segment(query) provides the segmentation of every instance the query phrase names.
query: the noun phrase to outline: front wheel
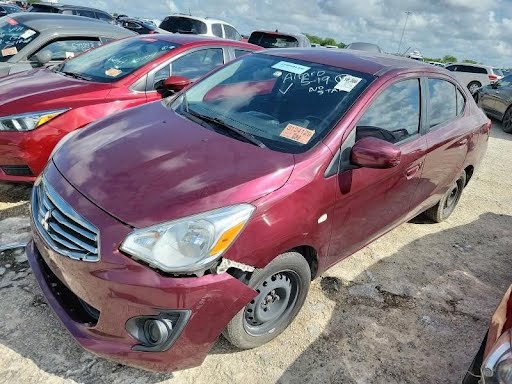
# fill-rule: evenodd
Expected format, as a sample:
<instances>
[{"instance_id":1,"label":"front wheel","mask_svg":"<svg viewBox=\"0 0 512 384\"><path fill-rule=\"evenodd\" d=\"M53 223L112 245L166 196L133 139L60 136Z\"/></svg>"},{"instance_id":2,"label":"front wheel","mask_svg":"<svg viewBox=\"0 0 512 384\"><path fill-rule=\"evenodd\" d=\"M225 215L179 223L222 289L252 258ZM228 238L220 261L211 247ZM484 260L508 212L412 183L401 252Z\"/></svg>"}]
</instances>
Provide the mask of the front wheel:
<instances>
[{"instance_id":1,"label":"front wheel","mask_svg":"<svg viewBox=\"0 0 512 384\"><path fill-rule=\"evenodd\" d=\"M451 215L458 203L466 183L466 175L464 171L463 173L450 187L446 193L437 205L425 211L425 215L432 220L437 223L439 223L447 219Z\"/></svg>"},{"instance_id":2,"label":"front wheel","mask_svg":"<svg viewBox=\"0 0 512 384\"><path fill-rule=\"evenodd\" d=\"M224 337L232 344L241 349L249 349L263 345L281 334L291 323L302 307L308 292L311 280L311 271L309 265L302 255L296 252L287 252L279 256L265 267L254 271L249 281L249 286L257 291L258 295L231 320L223 333Z\"/></svg>"},{"instance_id":3,"label":"front wheel","mask_svg":"<svg viewBox=\"0 0 512 384\"><path fill-rule=\"evenodd\" d=\"M512 133L512 108L509 108L505 113L505 114L502 121L502 128L504 132L508 133Z\"/></svg>"}]
</instances>

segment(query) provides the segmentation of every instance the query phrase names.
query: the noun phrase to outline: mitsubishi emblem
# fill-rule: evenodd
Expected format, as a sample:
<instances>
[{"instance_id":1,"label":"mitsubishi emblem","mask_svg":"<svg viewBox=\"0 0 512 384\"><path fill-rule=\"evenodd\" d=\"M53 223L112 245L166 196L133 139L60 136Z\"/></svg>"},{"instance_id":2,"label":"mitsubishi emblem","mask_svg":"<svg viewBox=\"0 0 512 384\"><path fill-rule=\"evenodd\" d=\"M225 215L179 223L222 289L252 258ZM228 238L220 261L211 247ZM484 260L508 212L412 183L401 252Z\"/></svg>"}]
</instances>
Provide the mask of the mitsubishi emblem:
<instances>
[{"instance_id":1,"label":"mitsubishi emblem","mask_svg":"<svg viewBox=\"0 0 512 384\"><path fill-rule=\"evenodd\" d=\"M49 231L49 221L51 217L52 213L52 211L50 210L48 210L45 215L43 219L41 220L41 224L46 231Z\"/></svg>"}]
</instances>

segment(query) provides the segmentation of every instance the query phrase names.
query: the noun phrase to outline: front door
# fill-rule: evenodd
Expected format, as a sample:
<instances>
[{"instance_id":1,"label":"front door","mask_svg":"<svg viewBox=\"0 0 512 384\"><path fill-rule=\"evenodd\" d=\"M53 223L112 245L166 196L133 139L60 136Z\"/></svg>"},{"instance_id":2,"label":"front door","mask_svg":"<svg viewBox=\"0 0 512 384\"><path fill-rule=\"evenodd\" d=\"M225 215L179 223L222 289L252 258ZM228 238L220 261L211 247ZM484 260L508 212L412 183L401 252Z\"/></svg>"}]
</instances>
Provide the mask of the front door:
<instances>
[{"instance_id":1,"label":"front door","mask_svg":"<svg viewBox=\"0 0 512 384\"><path fill-rule=\"evenodd\" d=\"M400 147L402 154L401 163L394 168L384 169L355 168L342 158L338 182L337 194L334 209L333 230L329 252L329 261L331 265L361 248L399 223L407 216L411 208L411 201L416 191L421 174L426 151L426 140L421 134L421 114L422 104L420 94L420 82L418 78L412 78L393 83L385 88L373 101L342 145L342 152L349 152L351 145L363 137L371 136L391 142Z\"/></svg>"}]
</instances>

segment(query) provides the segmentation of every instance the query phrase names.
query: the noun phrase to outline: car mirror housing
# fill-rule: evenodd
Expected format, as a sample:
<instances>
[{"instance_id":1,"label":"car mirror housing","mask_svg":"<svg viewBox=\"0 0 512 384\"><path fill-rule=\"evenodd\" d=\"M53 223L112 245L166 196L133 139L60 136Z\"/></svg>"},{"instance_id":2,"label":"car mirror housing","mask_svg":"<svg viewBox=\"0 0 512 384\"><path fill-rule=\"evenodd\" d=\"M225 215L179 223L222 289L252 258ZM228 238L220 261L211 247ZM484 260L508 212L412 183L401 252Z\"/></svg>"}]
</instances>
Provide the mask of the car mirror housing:
<instances>
[{"instance_id":1,"label":"car mirror housing","mask_svg":"<svg viewBox=\"0 0 512 384\"><path fill-rule=\"evenodd\" d=\"M51 51L47 50L42 50L34 55L35 58L37 63L41 66L43 66L49 62L50 62L52 58L52 54Z\"/></svg>"},{"instance_id":2,"label":"car mirror housing","mask_svg":"<svg viewBox=\"0 0 512 384\"><path fill-rule=\"evenodd\" d=\"M383 140L372 137L365 137L354 144L351 151L351 162L355 165L367 168L373 168L382 169L395 167L401 162L401 149L396 145Z\"/></svg>"},{"instance_id":3,"label":"car mirror housing","mask_svg":"<svg viewBox=\"0 0 512 384\"><path fill-rule=\"evenodd\" d=\"M165 80L163 84L163 87L167 90L173 92L179 92L193 82L189 79L185 77L181 76L171 76Z\"/></svg>"}]
</instances>

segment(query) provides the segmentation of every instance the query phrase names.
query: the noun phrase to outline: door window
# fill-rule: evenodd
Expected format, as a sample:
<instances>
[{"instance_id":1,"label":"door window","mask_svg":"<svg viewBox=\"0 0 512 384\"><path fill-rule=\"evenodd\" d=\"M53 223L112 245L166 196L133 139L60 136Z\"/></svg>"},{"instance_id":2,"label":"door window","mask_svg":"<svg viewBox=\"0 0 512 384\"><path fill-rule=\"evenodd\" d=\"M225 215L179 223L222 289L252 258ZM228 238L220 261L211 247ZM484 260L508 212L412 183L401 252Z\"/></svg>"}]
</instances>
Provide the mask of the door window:
<instances>
[{"instance_id":1,"label":"door window","mask_svg":"<svg viewBox=\"0 0 512 384\"><path fill-rule=\"evenodd\" d=\"M456 87L451 83L447 81L439 79L428 79L429 97L429 115L430 127L432 128L444 123L456 117L458 109L457 107L456 92Z\"/></svg>"},{"instance_id":2,"label":"door window","mask_svg":"<svg viewBox=\"0 0 512 384\"><path fill-rule=\"evenodd\" d=\"M96 18L95 13L91 11L85 10L75 10L75 14L81 16L91 18Z\"/></svg>"},{"instance_id":3,"label":"door window","mask_svg":"<svg viewBox=\"0 0 512 384\"><path fill-rule=\"evenodd\" d=\"M196 51L185 55L172 62L172 75L184 76L192 80L194 80L204 75L224 63L223 52L222 48L209 48Z\"/></svg>"},{"instance_id":4,"label":"door window","mask_svg":"<svg viewBox=\"0 0 512 384\"><path fill-rule=\"evenodd\" d=\"M222 29L222 25L220 24L212 24L212 31L215 36L222 38L223 36Z\"/></svg>"},{"instance_id":5,"label":"door window","mask_svg":"<svg viewBox=\"0 0 512 384\"><path fill-rule=\"evenodd\" d=\"M155 73L153 81L153 87L149 90L155 90L162 87L163 86L163 82L169 77L170 77L170 65L168 64L163 67L157 71Z\"/></svg>"},{"instance_id":6,"label":"door window","mask_svg":"<svg viewBox=\"0 0 512 384\"><path fill-rule=\"evenodd\" d=\"M370 136L391 142L396 143L406 139L419 133L420 119L420 88L418 79L411 79L398 82L392 85L381 93L368 109L358 123L356 133L356 140Z\"/></svg>"},{"instance_id":7,"label":"door window","mask_svg":"<svg viewBox=\"0 0 512 384\"><path fill-rule=\"evenodd\" d=\"M93 40L79 39L69 39L65 40L55 40L39 50L40 51L46 50L51 52L51 61L59 61L76 56L81 53L95 48L101 45L101 42L97 39ZM33 61L32 56L29 60Z\"/></svg>"},{"instance_id":8,"label":"door window","mask_svg":"<svg viewBox=\"0 0 512 384\"><path fill-rule=\"evenodd\" d=\"M113 23L113 18L109 15L105 13L101 12L96 12L96 18L102 21L108 22L109 23Z\"/></svg>"},{"instance_id":9,"label":"door window","mask_svg":"<svg viewBox=\"0 0 512 384\"><path fill-rule=\"evenodd\" d=\"M229 25L225 24L224 23L224 28L225 34L226 39L237 40L241 40L241 36L236 29Z\"/></svg>"}]
</instances>

